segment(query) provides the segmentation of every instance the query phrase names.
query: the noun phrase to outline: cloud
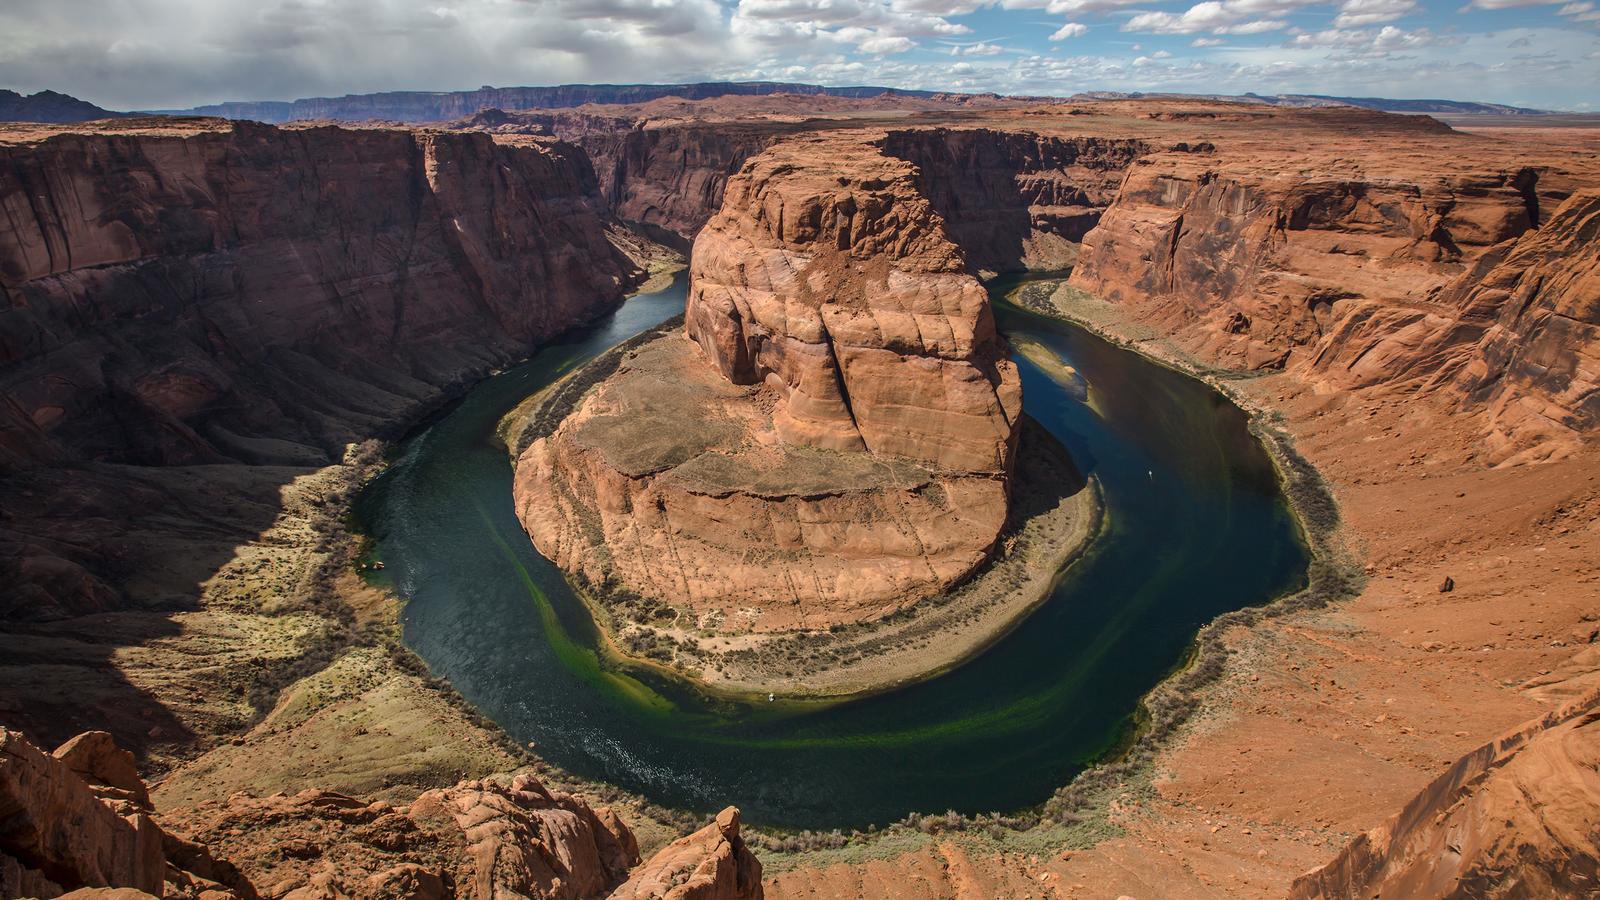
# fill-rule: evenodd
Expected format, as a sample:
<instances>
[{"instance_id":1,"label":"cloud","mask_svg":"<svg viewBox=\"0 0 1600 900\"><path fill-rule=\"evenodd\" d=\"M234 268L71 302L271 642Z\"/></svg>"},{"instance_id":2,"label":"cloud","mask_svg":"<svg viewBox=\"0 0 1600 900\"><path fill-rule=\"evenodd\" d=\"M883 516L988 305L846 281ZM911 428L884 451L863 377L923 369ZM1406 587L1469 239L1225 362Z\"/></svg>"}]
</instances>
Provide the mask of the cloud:
<instances>
[{"instance_id":1,"label":"cloud","mask_svg":"<svg viewBox=\"0 0 1600 900\"><path fill-rule=\"evenodd\" d=\"M1600 21L1600 11L1596 11L1596 4L1591 0L1584 0L1584 2L1569 2L1556 12L1558 16L1569 17L1572 21L1585 23Z\"/></svg>"},{"instance_id":2,"label":"cloud","mask_svg":"<svg viewBox=\"0 0 1600 900\"><path fill-rule=\"evenodd\" d=\"M1461 8L1459 12L1467 12L1474 9L1483 10L1495 10L1545 5L1551 5L1562 2L1564 0L1472 0L1467 5Z\"/></svg>"},{"instance_id":3,"label":"cloud","mask_svg":"<svg viewBox=\"0 0 1600 900\"><path fill-rule=\"evenodd\" d=\"M1054 15L1078 15L1091 13L1115 11L1142 4L1143 0L1002 0L1002 7L1009 10L1026 9L1042 9Z\"/></svg>"},{"instance_id":4,"label":"cloud","mask_svg":"<svg viewBox=\"0 0 1600 900\"><path fill-rule=\"evenodd\" d=\"M1574 24L1595 13L1600 0L1556 0L1515 28L1475 13L1460 17L1454 34L1353 17L1403 15L1406 0L1061 0L206 0L0 0L0 86L27 91L56 88L116 109L179 107L230 99L284 99L389 90L457 90L482 85L723 80L772 80L1032 94L1068 94L1082 90L1364 94L1408 97L1424 84L1432 95L1565 108L1593 100L1594 33ZM1143 20L1151 32L1183 35L1190 46L1216 50L1163 58L1150 39L1142 51L1117 41L1116 27L1096 28L1093 15L1114 16L1117 27ZM1052 26L1012 35L1018 17L971 14L998 7L1046 11ZM1325 27L1300 33L1285 26L1312 16ZM1503 7L1528 0L1474 0Z\"/></svg>"},{"instance_id":5,"label":"cloud","mask_svg":"<svg viewBox=\"0 0 1600 900\"><path fill-rule=\"evenodd\" d=\"M1207 0L1193 6L1181 15L1168 12L1144 12L1131 17L1122 27L1123 31L1163 34L1190 34L1198 32L1209 32L1215 34L1254 34L1285 28L1289 24L1282 20L1258 19L1241 22L1253 9L1266 4L1230 0Z\"/></svg>"},{"instance_id":6,"label":"cloud","mask_svg":"<svg viewBox=\"0 0 1600 900\"><path fill-rule=\"evenodd\" d=\"M1417 7L1417 0L1345 0L1340 4L1338 13L1332 24L1338 28L1357 27L1393 21L1416 11Z\"/></svg>"}]
</instances>

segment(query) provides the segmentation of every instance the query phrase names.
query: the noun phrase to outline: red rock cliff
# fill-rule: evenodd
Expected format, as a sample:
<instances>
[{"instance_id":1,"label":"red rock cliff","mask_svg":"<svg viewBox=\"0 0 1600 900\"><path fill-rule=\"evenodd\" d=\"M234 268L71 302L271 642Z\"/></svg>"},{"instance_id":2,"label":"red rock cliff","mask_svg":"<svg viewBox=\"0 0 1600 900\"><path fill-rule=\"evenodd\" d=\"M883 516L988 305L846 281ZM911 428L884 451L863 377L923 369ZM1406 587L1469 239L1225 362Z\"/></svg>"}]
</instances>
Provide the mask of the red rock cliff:
<instances>
[{"instance_id":1,"label":"red rock cliff","mask_svg":"<svg viewBox=\"0 0 1600 900\"><path fill-rule=\"evenodd\" d=\"M1315 150L1296 156L1253 148L1209 154L1162 152L1134 163L1098 228L1088 233L1071 284L1123 306L1203 358L1241 368L1289 368L1326 389L1370 388L1434 395L1484 413L1492 461L1537 458L1563 453L1577 431L1592 425L1593 291L1593 198L1565 201L1594 177L1495 157L1494 147L1463 136L1439 136L1401 150L1374 146L1333 157ZM1454 164L1443 170L1433 162L1448 153Z\"/></svg>"},{"instance_id":2,"label":"red rock cliff","mask_svg":"<svg viewBox=\"0 0 1600 900\"><path fill-rule=\"evenodd\" d=\"M1063 138L1025 131L938 128L891 131L883 141L884 153L916 164L919 187L945 221L951 237L975 267L996 272L1026 268L1059 268L1073 261L1077 242L1098 223L1104 210L1114 198L1126 167L1152 149L1144 141L1089 137Z\"/></svg>"},{"instance_id":3,"label":"red rock cliff","mask_svg":"<svg viewBox=\"0 0 1600 900\"><path fill-rule=\"evenodd\" d=\"M1591 897L1600 866L1600 695L1593 694L1561 711L1554 712L1461 758L1387 822L1356 839L1328 864L1295 880L1289 900L1348 898Z\"/></svg>"},{"instance_id":4,"label":"red rock cliff","mask_svg":"<svg viewBox=\"0 0 1600 900\"><path fill-rule=\"evenodd\" d=\"M768 383L779 395L773 418L780 438L794 444L902 457L959 471L1001 473L1011 464L1021 406L1020 381L995 326L985 293L945 229L945 223L918 189L912 166L857 140L809 136L785 142L752 159L730 183L723 208L695 240L686 330L721 374L737 384Z\"/></svg>"},{"instance_id":5,"label":"red rock cliff","mask_svg":"<svg viewBox=\"0 0 1600 900\"><path fill-rule=\"evenodd\" d=\"M635 277L635 266L606 240L608 220L591 170L581 153L559 143L498 143L488 135L324 128L285 130L245 123L180 126L154 120L150 127L91 134L61 134L0 147L0 286L6 305L0 328L0 462L11 466L84 457L162 464L221 461L311 463L438 396L439 389L524 354L534 343L610 309Z\"/></svg>"}]
</instances>

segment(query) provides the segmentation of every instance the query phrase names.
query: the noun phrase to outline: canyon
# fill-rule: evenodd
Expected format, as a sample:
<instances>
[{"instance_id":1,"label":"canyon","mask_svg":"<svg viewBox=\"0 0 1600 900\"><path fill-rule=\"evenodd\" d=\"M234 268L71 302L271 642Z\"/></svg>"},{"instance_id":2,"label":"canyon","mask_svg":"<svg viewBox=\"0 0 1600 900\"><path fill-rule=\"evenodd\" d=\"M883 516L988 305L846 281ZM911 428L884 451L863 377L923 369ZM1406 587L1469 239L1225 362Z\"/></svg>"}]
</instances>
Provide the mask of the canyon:
<instances>
[{"instance_id":1,"label":"canyon","mask_svg":"<svg viewBox=\"0 0 1600 900\"><path fill-rule=\"evenodd\" d=\"M830 111L773 125L708 102L610 110L512 112L433 129L290 126L162 118L0 129L0 281L8 304L1 328L0 573L6 577L0 719L42 747L100 728L136 754L101 796L6 731L6 772L46 772L51 794L105 822L107 848L140 843L141 872L93 877L159 893L152 870L228 886L223 861L264 896L441 895L442 886L532 884L536 859L582 870L580 894L699 896L1250 896L1461 895L1513 880L1561 894L1594 877L1593 715L1596 486L1593 447L1600 139L1580 128L1533 140L1512 127L1459 132L1430 120L1339 108L1294 111L1176 100L985 106L982 110ZM340 524L349 496L378 466L376 446L480 378L612 308L668 256L626 223L693 250L687 324L631 351L517 466L517 511L546 556L604 580L560 485L595 485L603 540L637 552L615 576L649 591L667 535L692 535L708 561L679 601L704 613L738 608L761 575L736 564L748 546L782 544L787 520L751 513L836 490L801 487L794 459L861 460L870 498L824 498L820 517L865 522L845 543L876 563L836 567L835 589L771 619L775 627L821 627L879 616L963 580L990 555L1015 489L1020 389L977 275L1029 269L1072 273L1040 307L1215 383L1316 467L1338 507L1319 528L1362 575L1343 599L1217 626L1225 656L1185 722L1083 812L1102 826L1058 838L972 835L957 824L901 832L857 853L775 853L764 882L732 811L701 827L624 796L610 815L545 784L565 778L452 700L400 644L396 600L357 577L361 546ZM719 404L717 440L746 454L716 489L689 483L683 447L624 441L654 459L623 458L595 424L638 429L633 398L687 383ZM6 843L7 874L76 887L36 848ZM895 521L916 523L923 548L909 553L885 539ZM346 876L319 870L297 840L345 860ZM132 766L159 781L142 805L125 772ZM422 849L394 851L386 834L416 831ZM756 474L775 469L794 481L773 492ZM637 869L628 834L657 855Z\"/></svg>"}]
</instances>

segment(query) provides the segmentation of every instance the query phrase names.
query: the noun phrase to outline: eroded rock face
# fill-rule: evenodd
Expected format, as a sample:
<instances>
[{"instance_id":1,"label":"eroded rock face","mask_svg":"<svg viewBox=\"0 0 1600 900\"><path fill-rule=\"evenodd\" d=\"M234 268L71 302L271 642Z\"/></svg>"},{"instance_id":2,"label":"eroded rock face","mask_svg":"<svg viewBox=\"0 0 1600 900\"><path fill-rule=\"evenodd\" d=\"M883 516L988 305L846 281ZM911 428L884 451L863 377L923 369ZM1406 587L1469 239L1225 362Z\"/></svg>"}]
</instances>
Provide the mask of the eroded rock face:
<instances>
[{"instance_id":1,"label":"eroded rock face","mask_svg":"<svg viewBox=\"0 0 1600 900\"><path fill-rule=\"evenodd\" d=\"M1578 190L1536 230L1525 233L1479 278L1476 270L1453 285L1444 298L1458 307L1462 321L1488 323L1455 381L1469 408L1483 408L1490 424L1489 444L1494 458L1506 462L1563 455L1600 423L1600 264L1600 190Z\"/></svg>"},{"instance_id":2,"label":"eroded rock face","mask_svg":"<svg viewBox=\"0 0 1600 900\"><path fill-rule=\"evenodd\" d=\"M772 421L786 443L907 458L955 471L1005 473L1010 465L1021 404L1020 381L995 328L986 294L916 183L912 167L856 140L813 138L789 140L752 159L729 185L723 208L695 240L686 328L713 366L734 384L766 384L778 395Z\"/></svg>"},{"instance_id":3,"label":"eroded rock face","mask_svg":"<svg viewBox=\"0 0 1600 900\"><path fill-rule=\"evenodd\" d=\"M594 810L578 797L548 790L532 776L519 776L508 783L492 780L469 781L423 794L407 807L363 800L318 789L260 798L240 794L183 813L184 824L198 836L240 863L267 897L434 897L489 898L519 897L561 900L599 896L622 881L639 859L637 843L624 823L609 809Z\"/></svg>"},{"instance_id":4,"label":"eroded rock face","mask_svg":"<svg viewBox=\"0 0 1600 900\"><path fill-rule=\"evenodd\" d=\"M556 431L532 443L518 460L515 501L521 520L542 553L615 596L638 595L688 610L706 628L734 633L822 627L874 619L917 602L966 577L989 556L1006 516L1022 397L1016 368L995 328L987 296L917 184L913 165L880 152L881 134L793 138L756 156L730 181L722 209L695 240L685 331L694 343L667 336L631 352L614 374L587 394Z\"/></svg>"},{"instance_id":5,"label":"eroded rock face","mask_svg":"<svg viewBox=\"0 0 1600 900\"><path fill-rule=\"evenodd\" d=\"M1465 144L1448 174L1423 164L1424 154L1405 155L1380 175L1349 159L1286 159L1270 153L1202 155L1168 152L1148 156L1133 166L1098 228L1088 233L1071 284L1124 306L1203 358L1246 369L1286 368L1327 389L1372 388L1441 397L1483 414L1492 462L1561 456L1594 420L1594 196L1581 175L1492 158ZM1431 153L1449 152L1442 137Z\"/></svg>"},{"instance_id":6,"label":"eroded rock face","mask_svg":"<svg viewBox=\"0 0 1600 900\"><path fill-rule=\"evenodd\" d=\"M1383 825L1357 838L1327 865L1294 881L1290 900L1324 898L1591 897L1600 866L1600 694L1593 695L1484 746L1462 758Z\"/></svg>"},{"instance_id":7,"label":"eroded rock face","mask_svg":"<svg viewBox=\"0 0 1600 900\"><path fill-rule=\"evenodd\" d=\"M517 461L513 495L518 515L542 554L594 585L620 585L629 592L685 608L711 630L770 632L876 618L910 604L965 575L985 559L1006 517L1007 484L993 474L951 473L907 460L786 444L773 424L771 389L730 384L680 333L671 333L628 353L614 374L590 393L553 436L533 442Z\"/></svg>"},{"instance_id":8,"label":"eroded rock face","mask_svg":"<svg viewBox=\"0 0 1600 900\"><path fill-rule=\"evenodd\" d=\"M231 463L261 466L319 466L340 461L348 444L375 436L436 406L455 388L527 353L537 342L609 311L643 272L614 241L614 226L583 153L568 145L522 137L327 128L285 129L212 120L138 119L96 124L91 131L0 132L0 454L0 474L18 476L0 524L0 577L10 585L0 608L16 619L111 610L128 604L121 586L128 519L152 502L137 470L82 469L106 463L158 466ZM197 536L215 532L215 517L197 514Z\"/></svg>"},{"instance_id":9,"label":"eroded rock face","mask_svg":"<svg viewBox=\"0 0 1600 900\"><path fill-rule=\"evenodd\" d=\"M230 866L212 859L206 850L165 832L149 812L145 788L135 775L125 788L106 783L124 781L122 752L102 733L90 733L68 742L52 756L36 748L19 733L0 727L0 850L0 897L53 897L81 889L126 889L159 896L210 890L215 899L255 897L254 889ZM89 784L75 770L78 766L92 769L97 786ZM128 795L146 798L144 802L129 800Z\"/></svg>"},{"instance_id":10,"label":"eroded rock face","mask_svg":"<svg viewBox=\"0 0 1600 900\"><path fill-rule=\"evenodd\" d=\"M134 119L124 132L60 135L0 149L0 205L10 226L0 232L0 277L9 310L0 331L1 465L103 459L153 464L235 461L299 464L326 463L332 450L438 395L439 389L525 353L531 344L608 310L634 281L637 268L606 239L607 218L592 171L580 153L559 143L498 143L488 135L315 128L295 131L248 124L140 132Z\"/></svg>"},{"instance_id":11,"label":"eroded rock face","mask_svg":"<svg viewBox=\"0 0 1600 900\"><path fill-rule=\"evenodd\" d=\"M883 152L916 164L920 188L945 221L947 229L974 267L996 272L1025 268L1062 269L1076 260L1077 247L1115 197L1125 170L1135 159L1153 150L1145 141L1113 138L1064 138L1023 131L939 128L892 131L883 140Z\"/></svg>"},{"instance_id":12,"label":"eroded rock face","mask_svg":"<svg viewBox=\"0 0 1600 900\"><path fill-rule=\"evenodd\" d=\"M315 789L260 798L242 794L165 814L159 825L147 804L127 798L148 795L127 757L103 732L86 732L46 755L17 732L0 727L0 897L182 897L206 900L252 900L259 896L297 900L443 900L447 898L573 900L609 895L743 900L760 897L760 866L739 837L738 810L729 807L706 829L669 845L628 878L640 861L639 846L628 826L609 808L594 809L577 796L548 789L531 775L467 781L424 793L406 807ZM167 829L181 826L192 838Z\"/></svg>"},{"instance_id":13,"label":"eroded rock face","mask_svg":"<svg viewBox=\"0 0 1600 900\"><path fill-rule=\"evenodd\" d=\"M763 896L760 863L745 845L739 833L740 820L737 808L725 808L706 828L664 847L611 895L614 900L760 900Z\"/></svg>"}]
</instances>

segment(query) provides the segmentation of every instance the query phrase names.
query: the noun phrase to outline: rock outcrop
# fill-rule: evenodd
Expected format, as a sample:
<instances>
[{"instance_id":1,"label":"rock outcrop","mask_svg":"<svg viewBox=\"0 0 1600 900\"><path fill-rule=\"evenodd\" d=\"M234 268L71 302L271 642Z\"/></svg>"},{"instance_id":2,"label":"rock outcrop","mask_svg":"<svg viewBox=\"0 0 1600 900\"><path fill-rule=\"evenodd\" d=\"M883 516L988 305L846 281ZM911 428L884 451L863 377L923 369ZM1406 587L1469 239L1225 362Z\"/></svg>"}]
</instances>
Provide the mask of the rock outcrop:
<instances>
[{"instance_id":1,"label":"rock outcrop","mask_svg":"<svg viewBox=\"0 0 1600 900\"><path fill-rule=\"evenodd\" d=\"M1296 880L1290 900L1486 897L1541 898L1592 896L1600 871L1600 694L1593 694L1464 756L1383 825L1357 838L1329 864Z\"/></svg>"},{"instance_id":2,"label":"rock outcrop","mask_svg":"<svg viewBox=\"0 0 1600 900\"><path fill-rule=\"evenodd\" d=\"M425 793L403 807L316 789L257 798L242 793L157 817L142 798L149 796L128 755L102 732L83 733L50 755L34 747L20 733L0 727L0 897L192 898L220 900L356 898L360 900L442 900L446 898L572 900L604 896L681 898L685 900L757 900L761 895L759 863L740 839L738 810L727 808L705 829L668 845L640 867L639 845L629 828L611 808L592 808L580 797L547 788L531 775L467 781Z\"/></svg>"},{"instance_id":3,"label":"rock outcrop","mask_svg":"<svg viewBox=\"0 0 1600 900\"><path fill-rule=\"evenodd\" d=\"M663 848L610 896L615 900L760 900L763 896L760 863L740 838L740 818L738 809L729 806L704 828Z\"/></svg>"},{"instance_id":4,"label":"rock outcrop","mask_svg":"<svg viewBox=\"0 0 1600 900\"><path fill-rule=\"evenodd\" d=\"M729 186L721 213L702 230L693 250L686 330L716 369L733 384L765 384L777 394L772 419L779 438L790 444L906 458L956 471L1004 474L1012 460L1021 405L1020 382L995 326L986 295L927 198L919 191L912 166L855 140L806 137L782 143L750 161Z\"/></svg>"},{"instance_id":5,"label":"rock outcrop","mask_svg":"<svg viewBox=\"0 0 1600 900\"><path fill-rule=\"evenodd\" d=\"M913 165L880 152L873 136L835 135L792 139L755 156L729 184L722 210L696 238L685 329L693 346L674 336L650 343L621 360L617 372L583 398L560 428L532 443L519 459L515 502L524 525L544 554L607 594L648 598L686 609L708 628L748 632L820 627L876 619L959 582L987 558L1004 523L1021 411L1021 386L980 285L917 184Z\"/></svg>"},{"instance_id":6,"label":"rock outcrop","mask_svg":"<svg viewBox=\"0 0 1600 900\"><path fill-rule=\"evenodd\" d=\"M545 788L537 779L523 774L509 781L475 780L424 793L409 805L397 806L315 789L258 798L242 794L182 812L181 821L197 838L237 862L266 897L392 897L531 898L565 900L602 896L622 882L639 860L638 845L628 828L610 808L593 809L579 797Z\"/></svg>"},{"instance_id":7,"label":"rock outcrop","mask_svg":"<svg viewBox=\"0 0 1600 900\"><path fill-rule=\"evenodd\" d=\"M534 441L518 459L513 494L518 515L540 551L562 568L581 576L622 621L660 619L652 610L658 601L684 610L711 631L774 632L879 618L961 578L985 559L1006 517L1006 481L992 474L950 473L902 459L876 457L860 451L807 448L786 443L772 423L772 390L731 384L708 365L695 346L673 332L622 356L616 373L590 392L553 435Z\"/></svg>"},{"instance_id":8,"label":"rock outcrop","mask_svg":"<svg viewBox=\"0 0 1600 900\"><path fill-rule=\"evenodd\" d=\"M51 897L86 888L125 888L160 896L195 896L204 889L212 899L256 897L252 887L232 866L214 860L205 849L164 831L151 815L144 784L125 770L128 760L102 732L82 735L48 756L19 733L0 727L0 876L0 897ZM78 775L81 768L89 768L94 785ZM102 781L123 782L114 787Z\"/></svg>"}]
</instances>

